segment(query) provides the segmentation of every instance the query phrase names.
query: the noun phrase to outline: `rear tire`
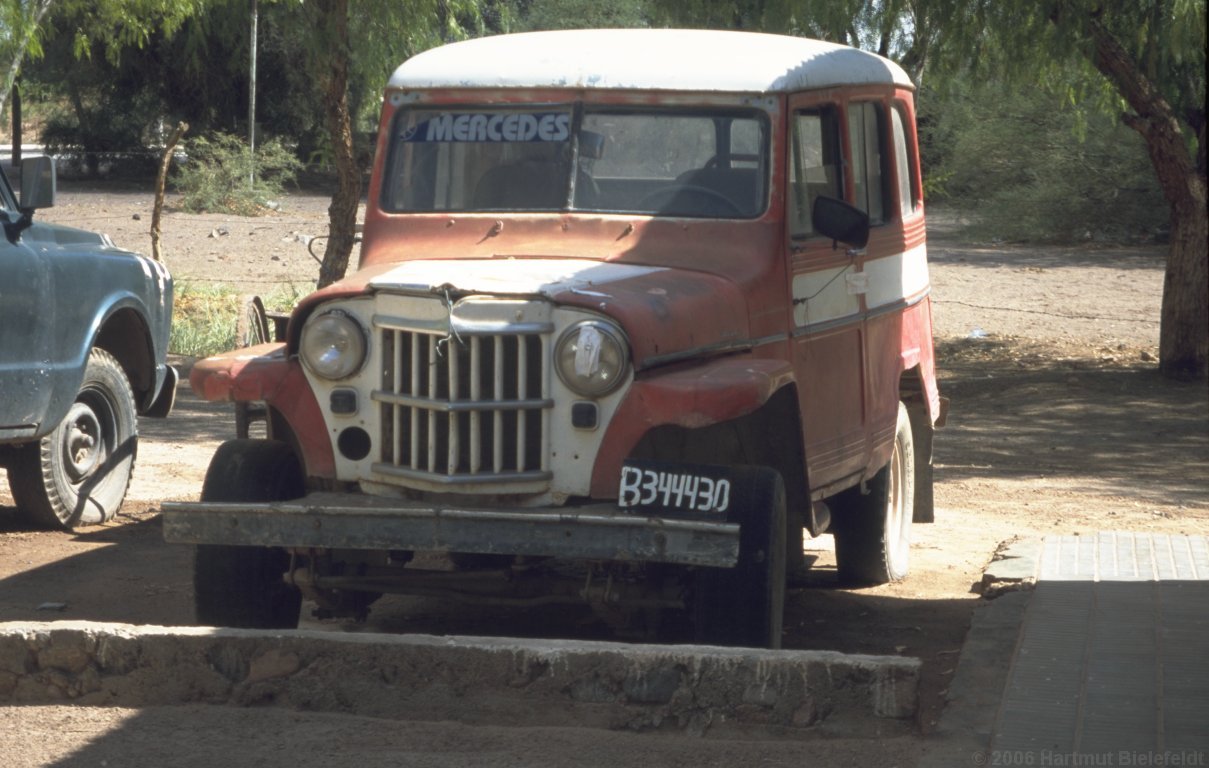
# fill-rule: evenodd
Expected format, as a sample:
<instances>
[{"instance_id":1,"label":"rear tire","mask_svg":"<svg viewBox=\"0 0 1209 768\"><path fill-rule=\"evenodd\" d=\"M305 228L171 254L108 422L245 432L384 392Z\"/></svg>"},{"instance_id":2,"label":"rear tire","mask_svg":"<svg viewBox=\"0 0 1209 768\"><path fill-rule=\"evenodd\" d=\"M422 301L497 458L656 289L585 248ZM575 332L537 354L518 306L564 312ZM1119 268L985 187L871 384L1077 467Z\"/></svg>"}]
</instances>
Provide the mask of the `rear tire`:
<instances>
[{"instance_id":1,"label":"rear tire","mask_svg":"<svg viewBox=\"0 0 1209 768\"><path fill-rule=\"evenodd\" d=\"M700 568L695 573L691 603L695 642L717 645L756 647L777 649L781 647L786 583L786 494L781 474L767 467L735 467L732 471L732 501L727 521L740 523L739 561L734 568Z\"/></svg>"},{"instance_id":2,"label":"rear tire","mask_svg":"<svg viewBox=\"0 0 1209 768\"><path fill-rule=\"evenodd\" d=\"M867 492L862 494L860 486L846 490L834 497L833 508L836 513L832 524L835 540L837 566L841 583L847 585L874 585L900 581L908 575L911 524L914 506L914 490L915 464L910 421L905 406L899 403L896 432L890 461L866 485Z\"/></svg>"},{"instance_id":3,"label":"rear tire","mask_svg":"<svg viewBox=\"0 0 1209 768\"><path fill-rule=\"evenodd\" d=\"M70 530L78 526L99 524L112 520L120 509L128 489L137 453L137 416L130 384L119 362L104 349L93 349L90 353L79 392L67 414L54 430L37 441L15 449L9 464L10 489L20 513L31 522L42 527Z\"/></svg>"},{"instance_id":4,"label":"rear tire","mask_svg":"<svg viewBox=\"0 0 1209 768\"><path fill-rule=\"evenodd\" d=\"M219 545L199 545L196 549L194 568L195 613L199 625L271 629L297 628L301 607L301 591L283 581L290 564L290 556L285 550L278 548ZM233 440L222 444L216 452L207 471L201 496L202 502L267 502L289 500L305 495L305 486L302 468L292 449L284 443L264 440Z\"/></svg>"}]
</instances>

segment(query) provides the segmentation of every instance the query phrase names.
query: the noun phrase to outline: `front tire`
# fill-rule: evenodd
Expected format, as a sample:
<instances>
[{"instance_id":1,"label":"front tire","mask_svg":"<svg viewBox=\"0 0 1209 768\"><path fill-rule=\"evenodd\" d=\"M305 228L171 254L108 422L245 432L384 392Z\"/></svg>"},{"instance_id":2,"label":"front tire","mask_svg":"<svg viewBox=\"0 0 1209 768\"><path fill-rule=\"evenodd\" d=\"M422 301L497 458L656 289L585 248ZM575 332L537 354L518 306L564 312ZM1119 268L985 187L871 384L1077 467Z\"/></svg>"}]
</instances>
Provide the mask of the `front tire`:
<instances>
[{"instance_id":1,"label":"front tire","mask_svg":"<svg viewBox=\"0 0 1209 768\"><path fill-rule=\"evenodd\" d=\"M755 647L777 649L781 647L786 584L786 495L783 480L779 473L767 467L737 467L732 470L732 501L727 521L740 523L739 561L734 568L700 568L695 574L691 603L695 641L715 645Z\"/></svg>"},{"instance_id":2,"label":"front tire","mask_svg":"<svg viewBox=\"0 0 1209 768\"><path fill-rule=\"evenodd\" d=\"M280 548L215 545L199 545L196 549L194 569L195 615L199 625L270 629L297 628L301 607L301 591L283 581L291 562L289 554ZM203 502L271 502L298 498L306 492L302 468L292 449L283 442L263 440L233 440L222 444L216 452L207 471L201 496Z\"/></svg>"},{"instance_id":3,"label":"front tire","mask_svg":"<svg viewBox=\"0 0 1209 768\"><path fill-rule=\"evenodd\" d=\"M137 416L130 384L119 362L105 350L93 349L89 356L80 390L66 416L53 431L39 440L16 449L9 466L10 487L20 513L35 525L72 531L77 526L105 523L113 519L122 505L129 486L137 451Z\"/></svg>"},{"instance_id":4,"label":"front tire","mask_svg":"<svg viewBox=\"0 0 1209 768\"><path fill-rule=\"evenodd\" d=\"M908 575L911 525L913 516L915 464L911 426L906 407L899 402L895 437L890 461L866 484L867 492L862 494L860 486L846 490L835 497L833 506L837 514L832 524L835 540L837 567L841 583L848 585L875 585L900 581Z\"/></svg>"}]
</instances>

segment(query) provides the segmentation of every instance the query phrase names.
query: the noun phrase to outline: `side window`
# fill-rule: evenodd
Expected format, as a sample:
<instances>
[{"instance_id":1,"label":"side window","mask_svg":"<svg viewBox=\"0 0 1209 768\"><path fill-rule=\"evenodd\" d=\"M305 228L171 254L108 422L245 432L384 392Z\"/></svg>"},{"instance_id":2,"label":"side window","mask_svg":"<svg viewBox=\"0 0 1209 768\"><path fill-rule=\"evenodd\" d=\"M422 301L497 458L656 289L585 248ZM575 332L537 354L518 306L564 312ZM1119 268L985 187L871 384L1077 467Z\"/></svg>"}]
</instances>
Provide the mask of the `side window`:
<instances>
[{"instance_id":1,"label":"side window","mask_svg":"<svg viewBox=\"0 0 1209 768\"><path fill-rule=\"evenodd\" d=\"M883 151L885 131L885 118L881 104L873 102L851 104L848 109L849 137L851 143L856 206L868 213L871 225L885 223L889 192L884 164L885 156Z\"/></svg>"},{"instance_id":2,"label":"side window","mask_svg":"<svg viewBox=\"0 0 1209 768\"><path fill-rule=\"evenodd\" d=\"M920 201L917 193L918 185L915 171L916 165L912 160L907 137L905 112L901 104L897 103L891 113L900 210L904 218L919 208Z\"/></svg>"},{"instance_id":3,"label":"side window","mask_svg":"<svg viewBox=\"0 0 1209 768\"><path fill-rule=\"evenodd\" d=\"M731 168L745 167L756 168L760 166L761 151L762 145L761 124L755 121L747 120L734 120L729 123L730 140Z\"/></svg>"},{"instance_id":4,"label":"side window","mask_svg":"<svg viewBox=\"0 0 1209 768\"><path fill-rule=\"evenodd\" d=\"M843 176L839 126L836 112L832 107L795 113L793 120L793 135L790 149L789 192L788 202L791 238L803 238L812 235L814 231L811 219L811 212L814 201L820 195L843 199Z\"/></svg>"}]
</instances>

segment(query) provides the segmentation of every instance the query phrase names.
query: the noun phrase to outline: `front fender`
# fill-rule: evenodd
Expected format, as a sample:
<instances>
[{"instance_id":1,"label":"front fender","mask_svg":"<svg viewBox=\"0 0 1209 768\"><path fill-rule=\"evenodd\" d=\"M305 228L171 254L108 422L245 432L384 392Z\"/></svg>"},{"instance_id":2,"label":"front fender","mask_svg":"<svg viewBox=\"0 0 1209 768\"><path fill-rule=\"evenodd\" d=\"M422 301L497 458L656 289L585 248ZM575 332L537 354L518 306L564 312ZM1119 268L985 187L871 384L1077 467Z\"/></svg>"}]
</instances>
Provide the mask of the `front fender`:
<instances>
[{"instance_id":1,"label":"front fender","mask_svg":"<svg viewBox=\"0 0 1209 768\"><path fill-rule=\"evenodd\" d=\"M194 392L204 399L211 401L265 402L281 414L296 437L308 477L335 478L334 451L325 430L323 414L298 361L288 357L285 344L277 342L238 349L199 361L190 373L190 384Z\"/></svg>"},{"instance_id":2,"label":"front fender","mask_svg":"<svg viewBox=\"0 0 1209 768\"><path fill-rule=\"evenodd\" d=\"M774 393L793 381L792 366L784 360L754 359L747 355L720 359L702 365L636 380L614 416L596 459L591 480L592 498L610 498L616 494L621 465L648 430L665 425L699 428L749 415L766 403Z\"/></svg>"}]
</instances>

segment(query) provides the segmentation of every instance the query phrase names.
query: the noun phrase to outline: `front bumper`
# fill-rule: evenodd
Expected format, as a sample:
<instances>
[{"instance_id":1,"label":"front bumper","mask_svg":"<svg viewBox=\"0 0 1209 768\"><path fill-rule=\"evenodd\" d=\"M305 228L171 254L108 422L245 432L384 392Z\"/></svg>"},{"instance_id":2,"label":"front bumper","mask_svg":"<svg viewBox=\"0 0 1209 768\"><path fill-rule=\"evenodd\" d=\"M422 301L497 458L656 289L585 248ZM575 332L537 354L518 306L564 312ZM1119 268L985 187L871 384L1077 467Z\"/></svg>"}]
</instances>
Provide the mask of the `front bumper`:
<instances>
[{"instance_id":1,"label":"front bumper","mask_svg":"<svg viewBox=\"0 0 1209 768\"><path fill-rule=\"evenodd\" d=\"M445 506L352 494L315 493L296 500L267 503L167 502L162 505L164 537L170 543L327 549L396 550L481 553L638 562L656 562L733 568L739 553L739 525L732 523L647 517L624 513L611 504L570 507L523 509L479 509L456 506Z\"/></svg>"}]
</instances>

